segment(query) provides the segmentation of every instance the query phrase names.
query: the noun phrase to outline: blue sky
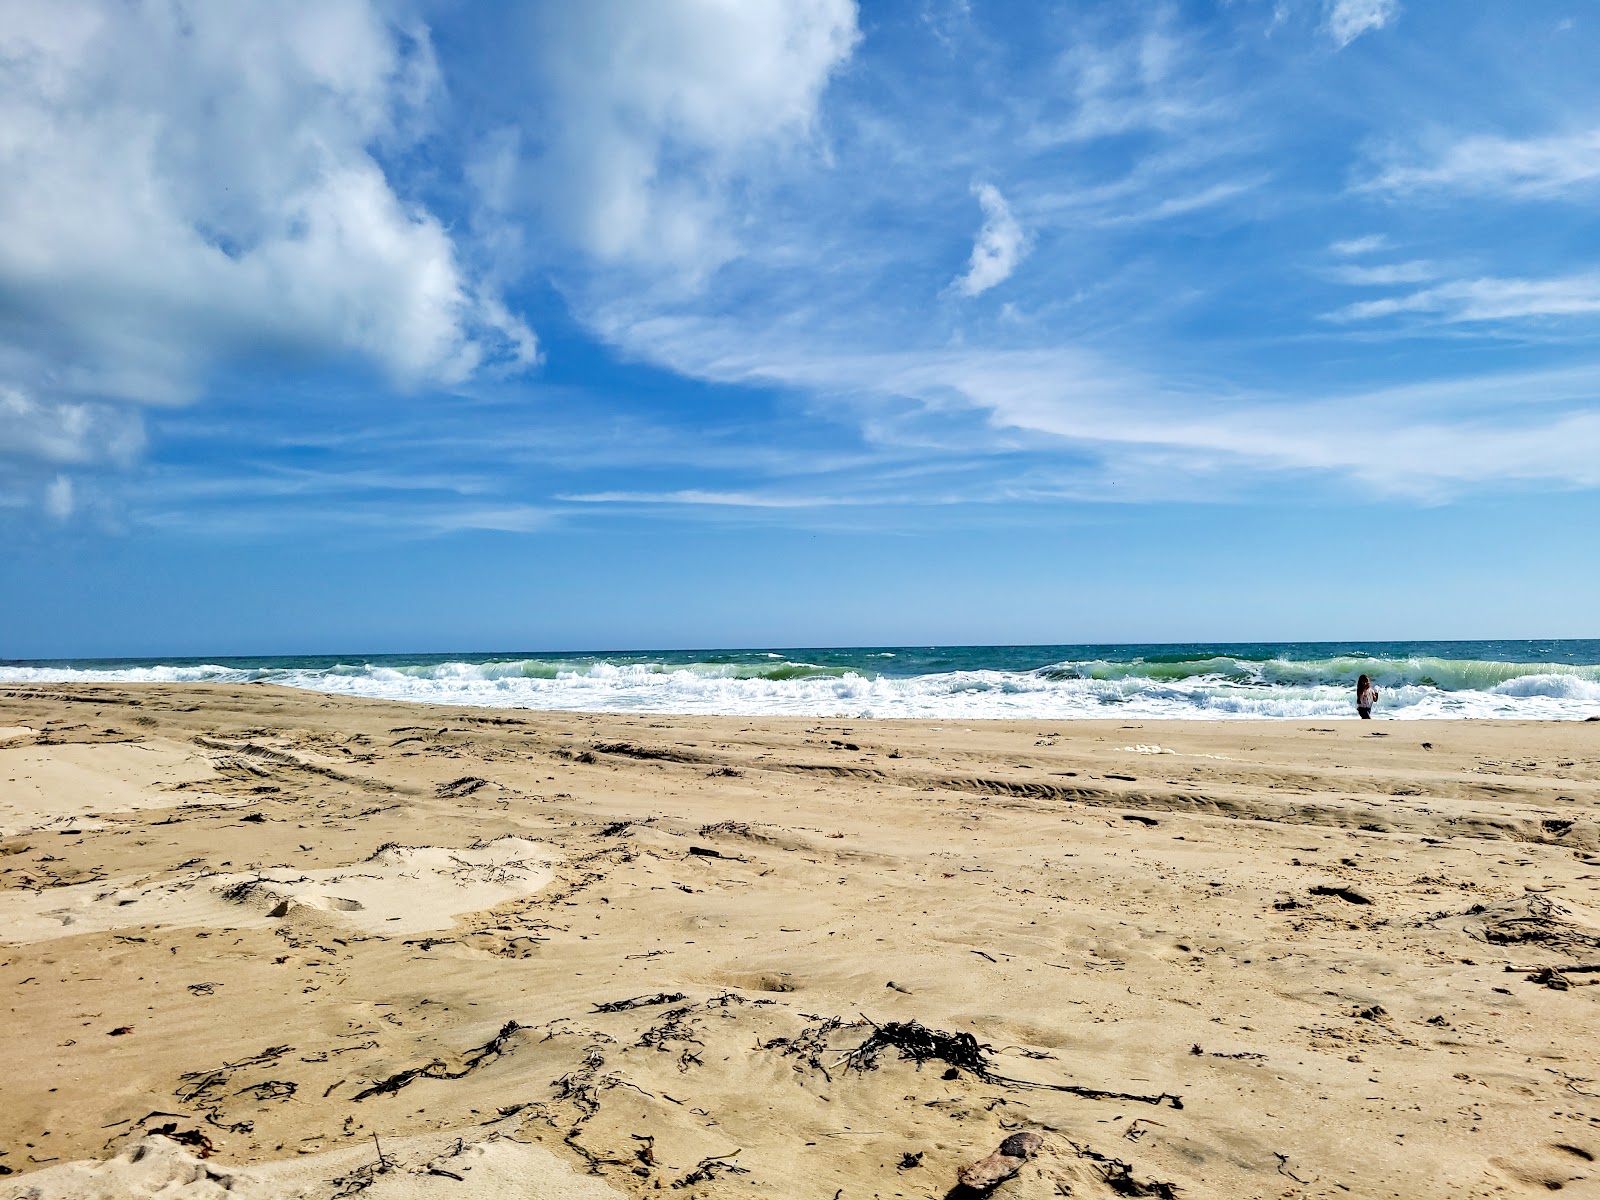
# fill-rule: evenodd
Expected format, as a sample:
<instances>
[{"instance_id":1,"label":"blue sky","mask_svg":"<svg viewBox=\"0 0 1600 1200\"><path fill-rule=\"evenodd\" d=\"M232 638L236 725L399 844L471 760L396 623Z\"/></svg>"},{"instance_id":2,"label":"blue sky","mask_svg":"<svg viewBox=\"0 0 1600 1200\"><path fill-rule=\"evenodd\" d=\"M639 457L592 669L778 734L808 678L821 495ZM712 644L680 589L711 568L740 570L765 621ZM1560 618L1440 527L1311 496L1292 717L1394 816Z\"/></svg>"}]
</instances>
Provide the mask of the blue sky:
<instances>
[{"instance_id":1,"label":"blue sky","mask_svg":"<svg viewBox=\"0 0 1600 1200\"><path fill-rule=\"evenodd\" d=\"M1255 0L1194 4L803 0L599 0L578 4L0 1L0 657L683 646L1595 635L1600 509L1600 10L1592 3Z\"/></svg>"}]
</instances>

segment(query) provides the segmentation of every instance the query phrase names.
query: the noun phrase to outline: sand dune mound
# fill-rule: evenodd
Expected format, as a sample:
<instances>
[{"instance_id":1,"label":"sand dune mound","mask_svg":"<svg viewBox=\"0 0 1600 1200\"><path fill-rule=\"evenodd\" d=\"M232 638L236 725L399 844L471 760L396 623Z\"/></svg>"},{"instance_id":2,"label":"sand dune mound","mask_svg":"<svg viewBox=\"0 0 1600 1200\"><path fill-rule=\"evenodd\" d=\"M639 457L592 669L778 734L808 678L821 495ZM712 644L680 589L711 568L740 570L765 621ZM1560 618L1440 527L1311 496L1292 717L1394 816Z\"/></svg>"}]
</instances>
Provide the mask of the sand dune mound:
<instances>
[{"instance_id":1,"label":"sand dune mound","mask_svg":"<svg viewBox=\"0 0 1600 1200\"><path fill-rule=\"evenodd\" d=\"M0 942L36 942L80 934L143 927L249 927L306 910L324 913L346 925L368 933L407 934L449 928L457 915L489 909L507 900L537 891L551 880L552 850L528 839L503 837L479 846L462 848L385 845L363 862L344 867L303 871L272 869L250 874L192 872L158 882L88 883L44 890L0 893Z\"/></svg>"},{"instance_id":2,"label":"sand dune mound","mask_svg":"<svg viewBox=\"0 0 1600 1200\"><path fill-rule=\"evenodd\" d=\"M47 1168L11 1185L7 1195L25 1200L325 1200L358 1194L369 1200L614 1200L619 1194L597 1180L580 1175L543 1148L495 1136L472 1142L444 1135L400 1139L241 1168L199 1156L168 1137L152 1133L108 1160L85 1160Z\"/></svg>"}]
</instances>

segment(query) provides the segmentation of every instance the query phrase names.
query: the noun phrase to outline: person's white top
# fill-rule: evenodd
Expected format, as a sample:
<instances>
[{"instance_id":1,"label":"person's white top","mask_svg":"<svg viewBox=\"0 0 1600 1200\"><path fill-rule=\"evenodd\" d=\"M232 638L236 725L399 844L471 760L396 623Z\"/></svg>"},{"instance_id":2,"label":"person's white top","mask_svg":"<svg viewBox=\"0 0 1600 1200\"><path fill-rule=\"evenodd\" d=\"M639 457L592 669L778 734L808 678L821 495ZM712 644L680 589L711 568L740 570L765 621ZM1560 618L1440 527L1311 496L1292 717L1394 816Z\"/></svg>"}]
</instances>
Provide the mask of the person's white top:
<instances>
[{"instance_id":1,"label":"person's white top","mask_svg":"<svg viewBox=\"0 0 1600 1200\"><path fill-rule=\"evenodd\" d=\"M1358 707L1364 707L1369 708L1375 706L1378 698L1378 689L1374 686L1370 686L1358 695Z\"/></svg>"}]
</instances>

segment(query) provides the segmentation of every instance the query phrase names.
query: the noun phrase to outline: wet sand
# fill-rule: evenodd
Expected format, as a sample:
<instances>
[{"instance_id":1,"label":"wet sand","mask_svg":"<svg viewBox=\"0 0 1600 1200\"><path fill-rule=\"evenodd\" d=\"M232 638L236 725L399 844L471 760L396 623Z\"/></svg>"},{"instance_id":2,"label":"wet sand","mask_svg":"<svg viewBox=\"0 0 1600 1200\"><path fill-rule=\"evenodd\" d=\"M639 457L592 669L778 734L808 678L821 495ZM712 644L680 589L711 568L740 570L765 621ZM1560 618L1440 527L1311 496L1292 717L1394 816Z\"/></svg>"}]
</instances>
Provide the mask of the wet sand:
<instances>
[{"instance_id":1,"label":"wet sand","mask_svg":"<svg viewBox=\"0 0 1600 1200\"><path fill-rule=\"evenodd\" d=\"M1600 785L1600 725L1455 722L932 722L605 716L418 706L251 686L60 686L0 689L0 980L8 1013L0 1037L0 1197L582 1197L621 1196L943 1197L1010 1133L1039 1132L1044 1144L994 1196L1377 1197L1600 1195Z\"/></svg>"}]
</instances>

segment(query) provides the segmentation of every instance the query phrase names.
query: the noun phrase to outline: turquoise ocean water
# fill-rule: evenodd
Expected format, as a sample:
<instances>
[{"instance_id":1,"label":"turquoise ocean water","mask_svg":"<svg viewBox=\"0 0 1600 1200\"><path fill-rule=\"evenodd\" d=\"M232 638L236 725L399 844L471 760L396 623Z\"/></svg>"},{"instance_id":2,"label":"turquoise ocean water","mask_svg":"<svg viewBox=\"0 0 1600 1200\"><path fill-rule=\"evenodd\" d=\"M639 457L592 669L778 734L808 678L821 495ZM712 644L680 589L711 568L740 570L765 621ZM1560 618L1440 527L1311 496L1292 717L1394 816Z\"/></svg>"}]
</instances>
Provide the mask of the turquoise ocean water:
<instances>
[{"instance_id":1,"label":"turquoise ocean water","mask_svg":"<svg viewBox=\"0 0 1600 1200\"><path fill-rule=\"evenodd\" d=\"M591 711L916 718L1327 718L1353 715L1353 685L1360 672L1371 675L1383 691L1378 716L1396 718L1465 718L1580 719L1600 715L1600 640L837 648L591 653L469 653L184 659L0 661L0 683L154 681L267 682L332 693L462 705Z\"/></svg>"}]
</instances>

